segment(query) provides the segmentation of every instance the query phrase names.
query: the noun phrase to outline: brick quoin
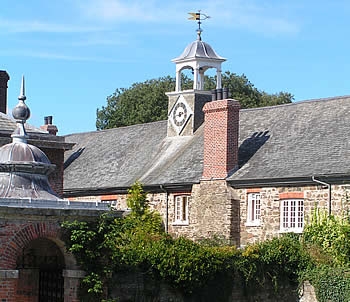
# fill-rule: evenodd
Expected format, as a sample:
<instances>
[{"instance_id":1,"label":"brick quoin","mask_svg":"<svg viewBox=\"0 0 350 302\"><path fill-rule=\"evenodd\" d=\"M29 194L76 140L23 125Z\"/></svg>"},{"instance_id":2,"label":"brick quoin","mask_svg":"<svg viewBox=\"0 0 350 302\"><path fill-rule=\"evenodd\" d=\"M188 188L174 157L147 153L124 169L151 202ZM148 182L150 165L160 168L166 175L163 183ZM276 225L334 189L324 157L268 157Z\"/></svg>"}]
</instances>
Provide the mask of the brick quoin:
<instances>
[{"instance_id":1,"label":"brick quoin","mask_svg":"<svg viewBox=\"0 0 350 302\"><path fill-rule=\"evenodd\" d=\"M229 172L238 165L238 147L239 125L239 115L240 105L238 101L228 99L224 100L221 100L209 102L204 105L203 109L205 117L204 128L204 165L202 179L206 180L213 179L222 179L226 178Z\"/></svg>"}]
</instances>

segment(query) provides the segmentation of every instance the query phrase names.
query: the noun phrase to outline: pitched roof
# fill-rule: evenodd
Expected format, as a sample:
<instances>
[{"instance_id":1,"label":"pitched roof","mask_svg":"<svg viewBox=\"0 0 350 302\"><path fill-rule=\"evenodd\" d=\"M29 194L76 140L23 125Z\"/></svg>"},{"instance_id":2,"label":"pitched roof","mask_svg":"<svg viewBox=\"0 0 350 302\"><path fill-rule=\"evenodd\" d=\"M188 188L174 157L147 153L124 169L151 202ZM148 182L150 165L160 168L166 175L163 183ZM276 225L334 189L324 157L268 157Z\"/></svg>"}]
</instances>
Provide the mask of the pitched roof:
<instances>
[{"instance_id":1,"label":"pitched roof","mask_svg":"<svg viewBox=\"0 0 350 302\"><path fill-rule=\"evenodd\" d=\"M1 112L0 113L0 131L3 132L7 132L12 133L16 127L16 121L12 118L5 114ZM25 126L26 130L29 132L45 133L47 132L40 129L30 125L26 123Z\"/></svg>"},{"instance_id":2,"label":"pitched roof","mask_svg":"<svg viewBox=\"0 0 350 302\"><path fill-rule=\"evenodd\" d=\"M33 126L25 122L25 128L29 137L29 143L34 145L40 148L55 148L67 150L72 148L72 144L66 143L64 137L62 136L51 135L46 131L39 128ZM6 114L0 112L0 146L11 142L11 136L16 128L16 121L12 118Z\"/></svg>"},{"instance_id":3,"label":"pitched roof","mask_svg":"<svg viewBox=\"0 0 350 302\"><path fill-rule=\"evenodd\" d=\"M182 184L198 182L202 173L203 147L203 130L198 131L194 136L167 138L167 121L156 122L106 130L68 135L66 141L76 143L72 151L67 153L66 158L66 166L64 178L64 192L78 192L102 190L112 188L127 188L134 182L138 180L147 185L174 184Z\"/></svg>"},{"instance_id":4,"label":"pitched roof","mask_svg":"<svg viewBox=\"0 0 350 302\"><path fill-rule=\"evenodd\" d=\"M269 182L300 178L301 180L305 178L311 179L312 175L319 176L337 176L350 175L350 96L307 101L271 107L242 110L240 116L240 168L227 179L238 184L253 182Z\"/></svg>"},{"instance_id":5,"label":"pitched roof","mask_svg":"<svg viewBox=\"0 0 350 302\"><path fill-rule=\"evenodd\" d=\"M300 102L277 106L241 110L240 115L239 154L239 167L228 179L232 184L241 185L252 183L267 183L306 179L311 180L311 176L331 175L335 176L350 175L350 146L349 139L350 117L350 96ZM66 142L76 143L72 151L66 153L66 164L64 183L64 192L71 194L129 187L136 180L140 180L144 185L177 184L198 183L202 175L203 163L203 127L198 128L194 136L166 138L167 121L151 123L91 132L74 134L66 136Z\"/></svg>"}]
</instances>

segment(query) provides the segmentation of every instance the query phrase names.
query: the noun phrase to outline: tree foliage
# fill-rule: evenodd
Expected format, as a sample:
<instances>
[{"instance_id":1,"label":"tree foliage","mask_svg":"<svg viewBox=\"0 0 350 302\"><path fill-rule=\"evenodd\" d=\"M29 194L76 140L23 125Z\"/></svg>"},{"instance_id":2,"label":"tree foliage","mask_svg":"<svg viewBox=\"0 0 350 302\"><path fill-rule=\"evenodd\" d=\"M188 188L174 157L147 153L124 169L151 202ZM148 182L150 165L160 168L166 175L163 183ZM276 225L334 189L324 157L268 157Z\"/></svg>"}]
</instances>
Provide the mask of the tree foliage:
<instances>
[{"instance_id":1,"label":"tree foliage","mask_svg":"<svg viewBox=\"0 0 350 302\"><path fill-rule=\"evenodd\" d=\"M323 302L331 301L335 302L350 301L350 220L347 206L343 216L328 215L326 212L316 208L312 215L311 220L305 227L303 237L304 245L309 252L313 259L314 265L304 272L304 279L309 280L315 288L318 301Z\"/></svg>"},{"instance_id":2,"label":"tree foliage","mask_svg":"<svg viewBox=\"0 0 350 302\"><path fill-rule=\"evenodd\" d=\"M107 97L107 105L97 110L96 128L99 130L117 127L163 120L167 119L168 102L168 98L165 93L170 92L175 90L175 78L168 76L150 80L140 83L135 83L129 88L119 88L111 95ZM242 108L250 108L259 107L289 103L293 100L292 94L285 92L280 92L276 94L269 94L256 88L248 79L245 75L237 75L228 71L222 74L222 85L230 90L232 98L239 100ZM215 89L216 81L216 77L205 76L205 90ZM193 81L184 75L182 78L182 89L191 89Z\"/></svg>"}]
</instances>

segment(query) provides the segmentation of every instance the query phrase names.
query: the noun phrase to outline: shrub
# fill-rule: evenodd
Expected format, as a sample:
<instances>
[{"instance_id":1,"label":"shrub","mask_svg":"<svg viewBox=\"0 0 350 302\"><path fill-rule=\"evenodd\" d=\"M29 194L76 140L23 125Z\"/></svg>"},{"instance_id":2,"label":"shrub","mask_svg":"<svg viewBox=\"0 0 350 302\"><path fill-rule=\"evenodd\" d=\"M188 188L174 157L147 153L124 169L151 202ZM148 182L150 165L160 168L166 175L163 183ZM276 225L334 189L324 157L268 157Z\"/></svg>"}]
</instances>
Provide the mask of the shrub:
<instances>
[{"instance_id":1,"label":"shrub","mask_svg":"<svg viewBox=\"0 0 350 302\"><path fill-rule=\"evenodd\" d=\"M260 243L247 246L242 252L241 256L238 261L237 266L238 270L242 274L248 285L253 285L258 282L262 287L267 279L272 282L276 290L278 289L278 280L284 281L287 280L293 283L297 283L301 275L303 270L309 266L311 260L309 255L305 250L298 236L294 234L286 234L278 238L274 238Z\"/></svg>"},{"instance_id":2,"label":"shrub","mask_svg":"<svg viewBox=\"0 0 350 302\"><path fill-rule=\"evenodd\" d=\"M311 282L315 289L318 301L321 302L339 302L350 301L350 272L348 269L340 267L333 267L328 265L319 265L314 268L307 271L304 277Z\"/></svg>"},{"instance_id":3,"label":"shrub","mask_svg":"<svg viewBox=\"0 0 350 302\"><path fill-rule=\"evenodd\" d=\"M325 254L329 255L336 265L340 266L349 265L350 257L350 224L349 220L342 217L327 214L326 212L319 209L315 209L312 215L310 223L305 226L303 237L305 243L311 247L315 246L321 249Z\"/></svg>"}]
</instances>

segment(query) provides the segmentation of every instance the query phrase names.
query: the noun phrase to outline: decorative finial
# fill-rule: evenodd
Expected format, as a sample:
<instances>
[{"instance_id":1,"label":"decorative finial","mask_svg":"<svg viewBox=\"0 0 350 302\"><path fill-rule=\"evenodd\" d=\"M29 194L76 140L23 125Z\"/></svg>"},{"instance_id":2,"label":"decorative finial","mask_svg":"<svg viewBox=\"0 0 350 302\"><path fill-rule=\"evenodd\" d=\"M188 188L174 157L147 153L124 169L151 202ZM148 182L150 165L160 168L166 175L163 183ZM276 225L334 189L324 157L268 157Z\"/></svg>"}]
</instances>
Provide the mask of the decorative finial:
<instances>
[{"instance_id":1,"label":"decorative finial","mask_svg":"<svg viewBox=\"0 0 350 302\"><path fill-rule=\"evenodd\" d=\"M200 12L202 11L200 10L196 13L190 13L188 14L192 17L187 18L190 20L194 20L198 21L198 29L196 30L197 32L197 38L200 42L201 40L201 34L203 30L201 28L201 21L205 20L211 17Z\"/></svg>"},{"instance_id":2,"label":"decorative finial","mask_svg":"<svg viewBox=\"0 0 350 302\"><path fill-rule=\"evenodd\" d=\"M29 117L30 117L30 111L28 107L24 102L26 100L25 91L25 85L24 76L22 76L20 94L18 98L19 102L14 108L12 112L12 114L17 123L17 127L13 134L12 135L13 141L21 142L26 143L27 141L28 136L25 130L24 125Z\"/></svg>"}]
</instances>

